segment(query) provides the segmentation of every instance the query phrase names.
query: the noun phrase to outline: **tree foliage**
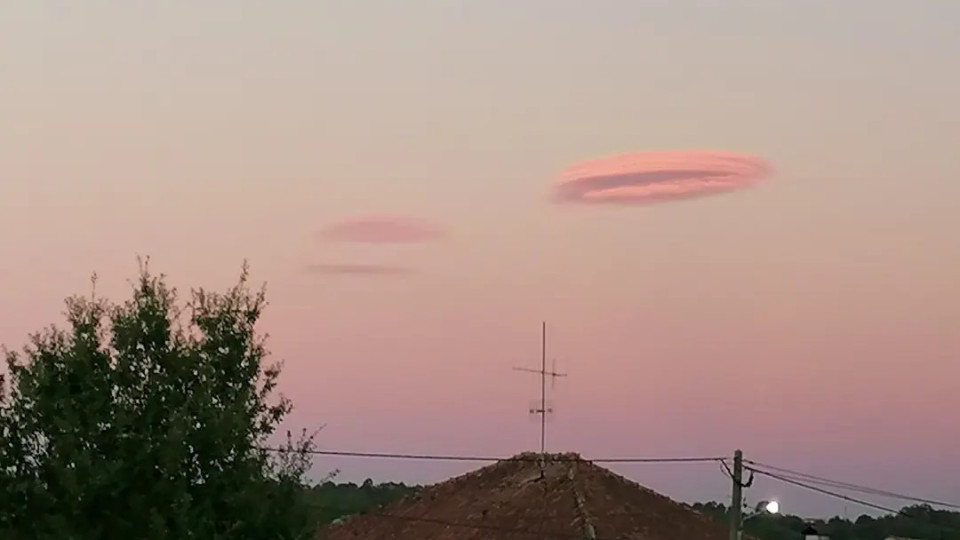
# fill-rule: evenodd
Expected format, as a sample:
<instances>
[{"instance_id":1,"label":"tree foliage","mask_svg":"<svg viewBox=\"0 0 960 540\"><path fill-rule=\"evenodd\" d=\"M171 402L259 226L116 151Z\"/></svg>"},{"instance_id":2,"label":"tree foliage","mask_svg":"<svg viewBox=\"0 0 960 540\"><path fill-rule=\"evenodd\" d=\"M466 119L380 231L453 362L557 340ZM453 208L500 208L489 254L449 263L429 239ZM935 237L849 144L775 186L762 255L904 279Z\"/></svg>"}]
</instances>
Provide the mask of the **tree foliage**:
<instances>
[{"instance_id":1,"label":"tree foliage","mask_svg":"<svg viewBox=\"0 0 960 540\"><path fill-rule=\"evenodd\" d=\"M99 539L103 538L190 539L307 538L313 519L302 495L313 437L306 434L295 440L287 433L286 452L278 454L266 450L268 440L291 409L290 401L274 395L281 365L268 363L263 337L254 329L266 304L263 291L249 291L245 266L237 285L221 294L193 291L181 307L176 291L142 265L130 299L118 306L96 297L68 299L66 329L53 327L32 336L29 345L20 353L5 351L7 374L0 395L0 538Z\"/></svg>"}]
</instances>

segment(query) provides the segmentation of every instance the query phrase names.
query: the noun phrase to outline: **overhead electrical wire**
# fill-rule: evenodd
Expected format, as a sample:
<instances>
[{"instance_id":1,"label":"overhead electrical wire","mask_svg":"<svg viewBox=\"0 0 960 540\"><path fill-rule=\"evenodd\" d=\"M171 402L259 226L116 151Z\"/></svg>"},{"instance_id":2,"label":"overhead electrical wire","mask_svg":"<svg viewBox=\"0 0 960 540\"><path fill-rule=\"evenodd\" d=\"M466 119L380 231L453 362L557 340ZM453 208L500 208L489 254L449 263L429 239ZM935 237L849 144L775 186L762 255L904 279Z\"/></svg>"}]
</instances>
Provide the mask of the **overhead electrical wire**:
<instances>
[{"instance_id":1,"label":"overhead electrical wire","mask_svg":"<svg viewBox=\"0 0 960 540\"><path fill-rule=\"evenodd\" d=\"M953 509L960 509L960 504L946 502L845 482L764 463L744 458L744 470L748 472L869 508L892 514L901 515L913 519L917 518L901 510L838 492L833 490L849 491ZM335 457L428 461L477 462L540 462L544 457L538 454L526 454L504 457L473 455L400 453L392 452L369 452L273 447L263 447L265 451L280 453L304 453L312 455ZM580 461L598 463L637 463L719 463L728 476L733 477L725 457L693 457L689 456L665 457L629 457L592 459L561 454L548 456L546 460L555 462L570 461ZM379 515L385 518L432 522L452 526L489 528L478 524L461 524L426 518L416 518L369 512L365 515ZM495 527L491 529L522 534L541 534L537 532Z\"/></svg>"},{"instance_id":2,"label":"overhead electrical wire","mask_svg":"<svg viewBox=\"0 0 960 540\"><path fill-rule=\"evenodd\" d=\"M504 457L469 455L394 453L348 451L332 450L308 450L292 448L268 447L263 449L271 452L284 453L303 453L322 456L339 457L433 461L484 462L508 462L512 461L537 462L543 459L540 455L535 454ZM561 455L550 455L546 461L584 461L596 463L697 463L722 462L723 457L635 457L609 458L594 459L578 457L568 457Z\"/></svg>"},{"instance_id":3,"label":"overhead electrical wire","mask_svg":"<svg viewBox=\"0 0 960 540\"><path fill-rule=\"evenodd\" d=\"M897 512L888 507L850 497L818 486L823 486L844 491L849 491L953 509L960 509L960 504L952 503L885 490L832 479L764 463L753 460L744 459L745 470L818 491L879 510ZM265 447L266 451L280 453L304 453L312 455L334 457L428 461L473 462L540 462L543 458L538 454L524 454L506 457L474 455L401 453L393 452L370 452L272 447ZM562 455L550 455L546 460L555 462L572 461L581 461L608 464L618 463L627 464L659 463L663 464L678 463L718 463L725 468L728 476L733 477L725 457L695 456L631 457L599 458L595 459Z\"/></svg>"},{"instance_id":4,"label":"overhead electrical wire","mask_svg":"<svg viewBox=\"0 0 960 540\"><path fill-rule=\"evenodd\" d=\"M776 473L755 468L751 466L745 466L744 468L753 472L756 474L764 476L789 484L853 503L859 504L873 509L896 514L901 512L895 509L832 491L783 476Z\"/></svg>"},{"instance_id":5,"label":"overhead electrical wire","mask_svg":"<svg viewBox=\"0 0 960 540\"><path fill-rule=\"evenodd\" d=\"M941 501L860 485L842 481L835 480L798 471L745 459L743 463L778 473L782 476L795 480L837 489L884 497L934 506L956 509L960 509L960 504Z\"/></svg>"},{"instance_id":6,"label":"overhead electrical wire","mask_svg":"<svg viewBox=\"0 0 960 540\"><path fill-rule=\"evenodd\" d=\"M850 483L745 459L743 469L753 475L758 475L838 499L890 514L903 516L907 518L927 522L907 512L833 490L845 490L915 502L933 506L960 509L960 504L949 503ZM433 461L487 462L506 462L513 461L536 462L542 459L541 455L531 454L508 457L496 457L472 455L459 455L363 452L331 450L308 450L292 448L262 448L267 451L284 453L297 452L323 456ZM535 536L558 538L569 538L577 536L483 524L455 522L425 517L404 516L368 511L364 515L397 520L430 523L452 527L459 527ZM598 463L719 463L732 478L732 474L724 457L635 457L588 459L575 456L554 455L547 458L552 461L584 461ZM952 528L931 524L952 532Z\"/></svg>"},{"instance_id":7,"label":"overhead electrical wire","mask_svg":"<svg viewBox=\"0 0 960 540\"><path fill-rule=\"evenodd\" d=\"M942 525L933 523L919 518L901 509L899 510L889 507L819 487L777 473L764 470L749 465L744 468L758 475L764 476L792 485L839 499L857 504L869 508L885 512L889 514L902 516L916 521L937 527L945 531L956 532L956 529Z\"/></svg>"}]
</instances>

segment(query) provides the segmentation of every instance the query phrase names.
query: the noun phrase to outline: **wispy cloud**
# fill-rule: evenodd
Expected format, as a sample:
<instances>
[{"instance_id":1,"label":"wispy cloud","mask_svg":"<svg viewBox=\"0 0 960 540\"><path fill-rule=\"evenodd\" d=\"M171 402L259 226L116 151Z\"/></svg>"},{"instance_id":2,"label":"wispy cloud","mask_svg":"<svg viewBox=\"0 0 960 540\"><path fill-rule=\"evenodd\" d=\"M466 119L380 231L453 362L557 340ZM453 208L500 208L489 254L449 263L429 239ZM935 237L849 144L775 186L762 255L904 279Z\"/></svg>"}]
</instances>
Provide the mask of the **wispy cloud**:
<instances>
[{"instance_id":1,"label":"wispy cloud","mask_svg":"<svg viewBox=\"0 0 960 540\"><path fill-rule=\"evenodd\" d=\"M696 197L732 191L748 187L765 178L771 173L771 167L759 157L720 151L692 151L667 151L634 153L608 157L573 165L560 173L553 183L553 195L556 202L575 203L639 204Z\"/></svg>"},{"instance_id":2,"label":"wispy cloud","mask_svg":"<svg viewBox=\"0 0 960 540\"><path fill-rule=\"evenodd\" d=\"M321 229L320 236L324 239L341 242L385 244L416 243L431 241L443 237L444 233L440 227L415 218L395 216L372 216L351 218L340 221Z\"/></svg>"}]
</instances>

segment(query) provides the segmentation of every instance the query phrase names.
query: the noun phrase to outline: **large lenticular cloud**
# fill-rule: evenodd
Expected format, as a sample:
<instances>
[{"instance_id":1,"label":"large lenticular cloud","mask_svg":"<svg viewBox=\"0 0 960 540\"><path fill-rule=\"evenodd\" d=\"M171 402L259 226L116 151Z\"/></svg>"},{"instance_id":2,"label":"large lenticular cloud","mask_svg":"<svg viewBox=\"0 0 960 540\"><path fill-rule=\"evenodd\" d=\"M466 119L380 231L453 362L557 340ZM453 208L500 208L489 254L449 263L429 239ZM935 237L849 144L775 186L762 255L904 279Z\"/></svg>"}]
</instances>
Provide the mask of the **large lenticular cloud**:
<instances>
[{"instance_id":1,"label":"large lenticular cloud","mask_svg":"<svg viewBox=\"0 0 960 540\"><path fill-rule=\"evenodd\" d=\"M751 186L768 176L771 170L765 161L758 157L722 151L659 151L625 154L580 163L563 170L554 182L554 197L558 202L573 203L640 204L690 198L733 191Z\"/></svg>"},{"instance_id":2,"label":"large lenticular cloud","mask_svg":"<svg viewBox=\"0 0 960 540\"><path fill-rule=\"evenodd\" d=\"M373 217L351 218L335 223L321 231L321 235L326 239L343 242L372 243L379 244L412 243L424 242L440 238L443 234L439 227L414 218L393 216L379 216Z\"/></svg>"}]
</instances>

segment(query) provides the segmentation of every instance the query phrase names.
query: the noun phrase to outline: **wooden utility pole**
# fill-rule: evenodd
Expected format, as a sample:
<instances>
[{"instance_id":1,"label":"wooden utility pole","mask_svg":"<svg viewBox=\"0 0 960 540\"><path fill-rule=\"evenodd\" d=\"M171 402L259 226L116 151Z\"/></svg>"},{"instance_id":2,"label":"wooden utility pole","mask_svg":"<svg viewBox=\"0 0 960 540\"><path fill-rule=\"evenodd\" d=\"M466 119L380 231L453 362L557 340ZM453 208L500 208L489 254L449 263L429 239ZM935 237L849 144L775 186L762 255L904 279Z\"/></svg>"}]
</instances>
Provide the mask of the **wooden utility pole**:
<instances>
[{"instance_id":1,"label":"wooden utility pole","mask_svg":"<svg viewBox=\"0 0 960 540\"><path fill-rule=\"evenodd\" d=\"M729 540L740 540L742 524L742 510L743 504L742 500L743 476L743 460L742 451L738 449L735 451L733 463L732 480L733 484L732 493L731 505L729 514L730 522Z\"/></svg>"}]
</instances>

